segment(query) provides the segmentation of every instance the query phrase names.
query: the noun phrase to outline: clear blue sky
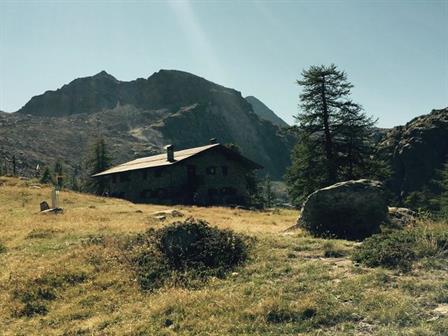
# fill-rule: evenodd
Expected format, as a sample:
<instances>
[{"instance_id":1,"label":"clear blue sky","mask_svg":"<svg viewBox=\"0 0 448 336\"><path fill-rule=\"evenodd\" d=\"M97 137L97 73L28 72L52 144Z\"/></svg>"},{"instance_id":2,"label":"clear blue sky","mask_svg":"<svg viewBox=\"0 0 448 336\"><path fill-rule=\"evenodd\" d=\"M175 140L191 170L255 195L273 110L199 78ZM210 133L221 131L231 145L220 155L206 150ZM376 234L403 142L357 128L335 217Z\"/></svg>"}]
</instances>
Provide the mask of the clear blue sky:
<instances>
[{"instance_id":1,"label":"clear blue sky","mask_svg":"<svg viewBox=\"0 0 448 336\"><path fill-rule=\"evenodd\" d=\"M432 109L448 106L448 0L438 1L234 1L170 2L138 1L129 2L109 1L14 1L0 0L0 110L16 111L34 95L58 88L77 77L90 76L104 69L120 80L130 80L140 77L147 77L160 69L179 69L199 75L217 83L240 90L244 96L255 95L289 123L293 122L292 116L296 114L299 90L295 82L302 69L311 65L335 63L346 72L354 85L353 98L364 106L367 113L379 118L379 126L388 127L406 122L415 116L427 113Z\"/></svg>"}]
</instances>

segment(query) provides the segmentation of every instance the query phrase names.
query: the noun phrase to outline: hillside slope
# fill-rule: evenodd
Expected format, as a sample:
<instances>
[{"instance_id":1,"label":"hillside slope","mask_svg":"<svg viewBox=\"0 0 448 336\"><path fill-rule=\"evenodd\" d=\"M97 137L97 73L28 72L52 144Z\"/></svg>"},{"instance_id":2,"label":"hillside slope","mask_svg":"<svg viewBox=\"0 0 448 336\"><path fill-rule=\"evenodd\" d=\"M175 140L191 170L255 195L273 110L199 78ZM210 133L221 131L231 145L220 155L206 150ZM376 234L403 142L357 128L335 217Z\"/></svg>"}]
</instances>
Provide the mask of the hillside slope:
<instances>
[{"instance_id":1,"label":"hillside slope","mask_svg":"<svg viewBox=\"0 0 448 336\"><path fill-rule=\"evenodd\" d=\"M271 122L275 125L279 126L280 127L288 127L289 125L279 117L269 108L262 102L260 100L253 96L248 96L244 98L251 104L253 110L260 118Z\"/></svg>"},{"instance_id":2,"label":"hillside slope","mask_svg":"<svg viewBox=\"0 0 448 336\"><path fill-rule=\"evenodd\" d=\"M0 178L0 299L0 328L2 335L296 335L344 336L349 335L442 335L448 326L446 270L421 266L405 275L392 271L354 266L349 258L355 242L311 238L300 231L284 234L284 230L295 222L298 212L287 210L258 212L221 208L178 207L184 215L206 219L210 224L244 233L254 238L249 262L224 278L211 278L207 282L190 287L166 286L155 292L141 292L121 244L134 235L150 228L158 228L174 220L170 217L165 223L154 219L151 213L165 208L151 205L137 205L118 199L102 198L65 191L60 196L65 212L61 215L43 215L38 213L39 202L50 197L50 188L17 179ZM337 251L339 257L324 257L325 251Z\"/></svg>"},{"instance_id":3,"label":"hillside slope","mask_svg":"<svg viewBox=\"0 0 448 336\"><path fill-rule=\"evenodd\" d=\"M80 163L89 143L98 134L102 134L113 150L115 163L160 152L164 145L171 143L178 149L204 145L212 138L217 138L222 143L236 143L244 154L265 167L265 173L278 180L282 177L290 161L290 151L294 140L277 126L258 117L253 111L251 106L238 91L221 86L189 73L171 70L162 70L147 78L127 82L119 81L104 71L94 76L77 79L55 91L49 91L34 97L14 114L0 114L0 150L10 157L15 154L21 169L29 174L36 165L50 164L59 158L71 169Z\"/></svg>"}]
</instances>

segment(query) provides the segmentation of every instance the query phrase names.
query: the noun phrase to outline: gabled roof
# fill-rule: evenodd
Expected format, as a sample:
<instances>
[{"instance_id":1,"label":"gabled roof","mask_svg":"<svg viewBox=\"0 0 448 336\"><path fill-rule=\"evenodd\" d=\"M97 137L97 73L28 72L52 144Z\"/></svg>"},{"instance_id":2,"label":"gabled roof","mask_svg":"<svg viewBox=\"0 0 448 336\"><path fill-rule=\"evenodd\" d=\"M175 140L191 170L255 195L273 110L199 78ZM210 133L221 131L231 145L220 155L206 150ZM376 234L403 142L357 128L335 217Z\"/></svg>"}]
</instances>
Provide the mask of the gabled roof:
<instances>
[{"instance_id":1,"label":"gabled roof","mask_svg":"<svg viewBox=\"0 0 448 336\"><path fill-rule=\"evenodd\" d=\"M260 169L264 167L252 161L220 144L212 144L204 146L198 147L177 151L174 152L174 161L168 161L166 153L156 155L137 159L121 164L91 176L95 177L130 171L135 170L168 166L173 165L209 150L218 147L234 157L239 159L254 169Z\"/></svg>"}]
</instances>

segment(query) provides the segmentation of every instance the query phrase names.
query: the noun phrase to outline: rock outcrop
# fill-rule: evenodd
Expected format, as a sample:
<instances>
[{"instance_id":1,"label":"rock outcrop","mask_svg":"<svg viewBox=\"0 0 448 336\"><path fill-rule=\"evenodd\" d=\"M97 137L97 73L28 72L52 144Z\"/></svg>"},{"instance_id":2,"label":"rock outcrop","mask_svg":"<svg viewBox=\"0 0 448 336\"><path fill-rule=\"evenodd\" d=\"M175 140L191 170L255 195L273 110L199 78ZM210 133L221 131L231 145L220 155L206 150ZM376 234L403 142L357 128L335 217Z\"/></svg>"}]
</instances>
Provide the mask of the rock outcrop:
<instances>
[{"instance_id":1,"label":"rock outcrop","mask_svg":"<svg viewBox=\"0 0 448 336\"><path fill-rule=\"evenodd\" d=\"M325 188L320 189L309 195L302 208L301 214L297 222L297 226L305 229L315 236L320 237L331 237L355 240L360 240L380 231L380 225L388 222L388 210L386 196L383 186L379 181L365 180L360 180L341 182Z\"/></svg>"},{"instance_id":2,"label":"rock outcrop","mask_svg":"<svg viewBox=\"0 0 448 336\"><path fill-rule=\"evenodd\" d=\"M262 102L260 100L253 96L248 96L244 99L251 104L253 110L258 116L261 119L269 121L275 125L279 126L280 127L288 127L289 125L283 120L279 117L269 108Z\"/></svg>"},{"instance_id":3,"label":"rock outcrop","mask_svg":"<svg viewBox=\"0 0 448 336\"><path fill-rule=\"evenodd\" d=\"M409 122L404 126L399 126L394 128L387 133L379 145L380 151L390 164L392 171L392 175L390 180L388 186L400 199L404 199L410 192L422 190L434 178L436 170L441 168L448 158L448 108L438 110L433 110L430 114L421 116L414 119Z\"/></svg>"}]
</instances>

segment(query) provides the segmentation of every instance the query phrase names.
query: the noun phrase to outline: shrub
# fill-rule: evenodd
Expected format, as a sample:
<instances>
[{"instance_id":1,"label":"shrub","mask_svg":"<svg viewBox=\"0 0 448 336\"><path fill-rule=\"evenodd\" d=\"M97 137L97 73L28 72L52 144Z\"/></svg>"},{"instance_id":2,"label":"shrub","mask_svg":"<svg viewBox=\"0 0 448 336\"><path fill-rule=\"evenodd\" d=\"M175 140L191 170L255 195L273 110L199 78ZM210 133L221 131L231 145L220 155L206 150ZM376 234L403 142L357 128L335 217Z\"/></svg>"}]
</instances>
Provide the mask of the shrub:
<instances>
[{"instance_id":1,"label":"shrub","mask_svg":"<svg viewBox=\"0 0 448 336\"><path fill-rule=\"evenodd\" d=\"M130 259L136 270L139 283L143 289L152 289L162 286L169 277L175 281L182 281L194 278L202 278L210 276L222 277L229 271L246 260L248 255L248 247L244 237L229 230L223 230L209 226L205 221L190 218L182 222L176 222L158 230L150 230L132 240L129 245L132 255Z\"/></svg>"},{"instance_id":2,"label":"shrub","mask_svg":"<svg viewBox=\"0 0 448 336\"><path fill-rule=\"evenodd\" d=\"M417 259L417 256L414 250L415 238L412 233L405 231L395 231L389 234L377 234L367 239L358 247L354 251L353 260L369 267L376 267L380 266L391 269L395 269L397 268L403 271L410 271L413 261Z\"/></svg>"},{"instance_id":3,"label":"shrub","mask_svg":"<svg viewBox=\"0 0 448 336\"><path fill-rule=\"evenodd\" d=\"M393 231L375 235L365 240L362 245L356 248L353 255L353 260L371 267L375 267L380 266L392 269L397 268L406 271L410 270L413 262L419 259L426 258L430 265L432 260L436 262L445 260L448 253L448 232L443 228L431 227L419 227L401 231Z\"/></svg>"},{"instance_id":4,"label":"shrub","mask_svg":"<svg viewBox=\"0 0 448 336\"><path fill-rule=\"evenodd\" d=\"M6 251L6 248L0 241L0 254L3 253L7 252Z\"/></svg>"}]
</instances>

